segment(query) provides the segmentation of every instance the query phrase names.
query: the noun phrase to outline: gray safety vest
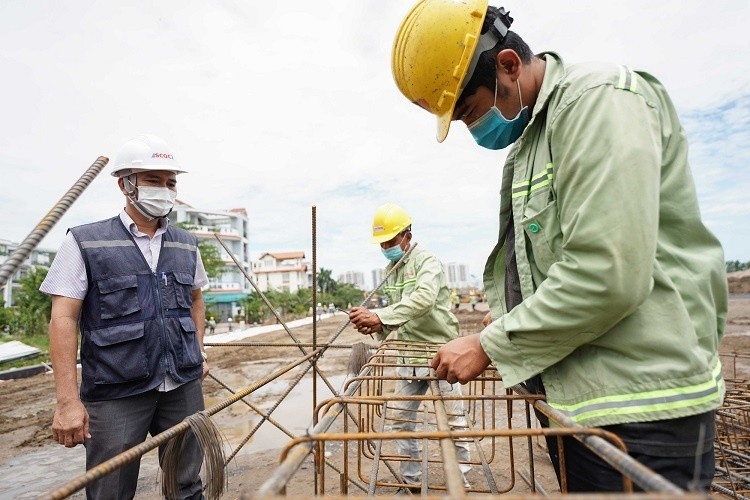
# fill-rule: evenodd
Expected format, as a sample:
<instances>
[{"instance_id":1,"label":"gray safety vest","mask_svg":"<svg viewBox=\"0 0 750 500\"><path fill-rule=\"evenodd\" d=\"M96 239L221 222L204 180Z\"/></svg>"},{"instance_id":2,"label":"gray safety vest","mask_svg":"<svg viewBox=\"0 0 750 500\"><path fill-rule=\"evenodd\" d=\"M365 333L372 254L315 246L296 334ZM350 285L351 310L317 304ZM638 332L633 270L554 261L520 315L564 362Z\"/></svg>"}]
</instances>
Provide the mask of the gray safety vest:
<instances>
[{"instance_id":1,"label":"gray safety vest","mask_svg":"<svg viewBox=\"0 0 750 500\"><path fill-rule=\"evenodd\" d=\"M162 237L162 245L156 272L152 271L131 235L118 217L69 229L78 243L85 264L89 287L83 303L80 321L82 336L80 357L82 366L81 399L89 401L116 399L141 393L159 387L168 372L177 383L184 383L202 376L202 359L196 336L196 327L191 316L192 290L195 275L197 239L187 231L169 226Z\"/></svg>"}]
</instances>

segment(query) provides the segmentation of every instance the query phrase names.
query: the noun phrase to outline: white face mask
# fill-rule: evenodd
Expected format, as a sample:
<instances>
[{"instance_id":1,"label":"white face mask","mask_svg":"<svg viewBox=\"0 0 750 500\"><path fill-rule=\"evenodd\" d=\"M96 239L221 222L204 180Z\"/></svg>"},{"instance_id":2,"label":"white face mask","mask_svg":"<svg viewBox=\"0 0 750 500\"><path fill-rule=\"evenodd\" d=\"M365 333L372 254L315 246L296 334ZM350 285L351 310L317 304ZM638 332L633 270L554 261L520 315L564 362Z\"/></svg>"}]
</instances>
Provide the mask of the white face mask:
<instances>
[{"instance_id":1,"label":"white face mask","mask_svg":"<svg viewBox=\"0 0 750 500\"><path fill-rule=\"evenodd\" d=\"M169 214L173 207L176 197L176 192L170 189L163 187L150 187L138 186L138 198L132 202L139 211L152 218L163 217Z\"/></svg>"}]
</instances>

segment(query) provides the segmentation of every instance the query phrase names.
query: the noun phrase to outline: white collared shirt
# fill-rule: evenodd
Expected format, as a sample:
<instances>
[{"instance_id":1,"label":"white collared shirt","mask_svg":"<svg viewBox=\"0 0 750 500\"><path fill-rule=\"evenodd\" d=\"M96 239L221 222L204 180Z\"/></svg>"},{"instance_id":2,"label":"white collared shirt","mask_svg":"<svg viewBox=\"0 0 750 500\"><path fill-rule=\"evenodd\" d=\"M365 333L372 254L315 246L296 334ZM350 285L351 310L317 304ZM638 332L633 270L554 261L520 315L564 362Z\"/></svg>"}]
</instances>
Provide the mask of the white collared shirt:
<instances>
[{"instance_id":1,"label":"white collared shirt","mask_svg":"<svg viewBox=\"0 0 750 500\"><path fill-rule=\"evenodd\" d=\"M71 232L68 231L53 261L46 278L40 287L40 291L49 295L59 295L76 299L83 300L88 290L88 282L83 258L80 249ZM123 210L119 216L124 226L128 229L142 254L153 272L157 266L161 248L162 236L166 231L169 221L166 217L161 219L153 238L138 230L137 226L130 216ZM200 289L209 282L199 252L196 248L196 266L193 289Z\"/></svg>"}]
</instances>

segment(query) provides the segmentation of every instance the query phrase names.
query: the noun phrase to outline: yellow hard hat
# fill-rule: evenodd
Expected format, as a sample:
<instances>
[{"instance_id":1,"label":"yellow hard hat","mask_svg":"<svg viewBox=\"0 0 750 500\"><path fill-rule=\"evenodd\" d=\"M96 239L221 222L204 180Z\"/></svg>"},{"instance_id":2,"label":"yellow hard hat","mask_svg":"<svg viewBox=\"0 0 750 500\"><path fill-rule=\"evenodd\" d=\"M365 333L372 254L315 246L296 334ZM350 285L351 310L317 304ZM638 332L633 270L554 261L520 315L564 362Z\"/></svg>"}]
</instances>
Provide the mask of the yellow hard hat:
<instances>
[{"instance_id":1,"label":"yellow hard hat","mask_svg":"<svg viewBox=\"0 0 750 500\"><path fill-rule=\"evenodd\" d=\"M437 141L442 142L447 136L456 102L465 83L465 79L472 61L488 6L487 0L420 0L412 9L403 21L397 33L392 54L392 71L398 88L406 98L438 117Z\"/></svg>"},{"instance_id":2,"label":"yellow hard hat","mask_svg":"<svg viewBox=\"0 0 750 500\"><path fill-rule=\"evenodd\" d=\"M392 239L402 231L411 225L412 219L402 208L392 203L388 203L383 205L377 209L373 217L372 232L372 242L378 244Z\"/></svg>"}]
</instances>

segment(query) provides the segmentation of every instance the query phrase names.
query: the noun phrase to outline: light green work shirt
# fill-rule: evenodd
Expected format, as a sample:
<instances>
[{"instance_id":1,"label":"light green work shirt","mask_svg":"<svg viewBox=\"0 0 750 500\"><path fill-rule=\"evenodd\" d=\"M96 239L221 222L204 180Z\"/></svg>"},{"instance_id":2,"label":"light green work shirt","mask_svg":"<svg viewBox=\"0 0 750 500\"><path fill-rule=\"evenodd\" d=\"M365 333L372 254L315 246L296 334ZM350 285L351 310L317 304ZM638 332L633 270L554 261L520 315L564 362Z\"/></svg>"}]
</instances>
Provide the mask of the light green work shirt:
<instances>
[{"instance_id":1,"label":"light green work shirt","mask_svg":"<svg viewBox=\"0 0 750 500\"><path fill-rule=\"evenodd\" d=\"M459 328L458 319L450 312L449 291L441 262L433 255L417 246L406 259L401 267L389 277L383 287L389 302L389 306L375 311L384 327L384 331L379 337L383 338L393 331L397 329L397 339L405 341L423 341L437 343L444 343L458 337ZM394 266L392 262L385 270L386 274ZM423 364L424 360L415 361Z\"/></svg>"},{"instance_id":2,"label":"light green work shirt","mask_svg":"<svg viewBox=\"0 0 750 500\"><path fill-rule=\"evenodd\" d=\"M675 110L663 86L651 75L613 64L564 65L558 55L547 52L544 79L533 110L532 119L510 151L503 169L498 242L488 260L483 278L493 321L480 335L481 344L509 387L541 373L549 403L583 425L604 425L675 418L702 413L720 407L724 390L717 353L727 314L727 286L722 246L701 221L695 188L688 162L688 143ZM504 297L506 232L513 217L516 257L523 302L508 313Z\"/></svg>"}]
</instances>

